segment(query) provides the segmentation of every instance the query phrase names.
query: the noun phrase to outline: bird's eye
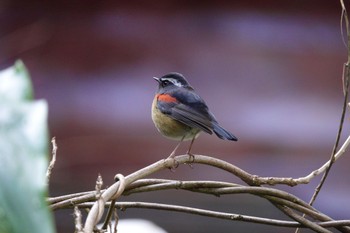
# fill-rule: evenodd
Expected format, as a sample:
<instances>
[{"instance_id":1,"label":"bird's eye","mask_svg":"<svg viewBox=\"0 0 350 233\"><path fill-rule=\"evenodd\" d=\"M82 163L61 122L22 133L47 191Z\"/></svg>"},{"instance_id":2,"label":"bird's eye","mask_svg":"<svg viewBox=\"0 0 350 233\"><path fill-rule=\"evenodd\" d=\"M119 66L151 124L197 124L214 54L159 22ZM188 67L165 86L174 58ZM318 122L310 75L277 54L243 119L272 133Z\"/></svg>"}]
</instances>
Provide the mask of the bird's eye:
<instances>
[{"instance_id":1,"label":"bird's eye","mask_svg":"<svg viewBox=\"0 0 350 233\"><path fill-rule=\"evenodd\" d=\"M162 81L162 85L165 86L169 85L170 83L171 82L167 80L163 80L165 81Z\"/></svg>"}]
</instances>

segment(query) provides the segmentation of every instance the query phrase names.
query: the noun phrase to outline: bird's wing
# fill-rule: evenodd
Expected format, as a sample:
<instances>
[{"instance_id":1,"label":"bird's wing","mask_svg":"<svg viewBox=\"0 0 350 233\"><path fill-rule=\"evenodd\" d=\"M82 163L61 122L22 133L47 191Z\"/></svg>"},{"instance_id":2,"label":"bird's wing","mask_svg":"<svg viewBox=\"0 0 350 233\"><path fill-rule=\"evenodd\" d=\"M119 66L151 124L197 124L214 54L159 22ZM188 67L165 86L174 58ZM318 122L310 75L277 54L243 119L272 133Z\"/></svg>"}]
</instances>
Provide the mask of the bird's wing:
<instances>
[{"instance_id":1,"label":"bird's wing","mask_svg":"<svg viewBox=\"0 0 350 233\"><path fill-rule=\"evenodd\" d=\"M179 104L172 108L172 113L169 115L173 118L191 127L198 128L205 132L209 134L212 134L212 126L213 128L211 121L206 117L198 112L183 104Z\"/></svg>"},{"instance_id":2,"label":"bird's wing","mask_svg":"<svg viewBox=\"0 0 350 233\"><path fill-rule=\"evenodd\" d=\"M177 102L169 101L158 101L157 106L159 110L163 113L176 120L191 127L199 129L209 134L212 134L213 127L212 120L211 116L205 103L198 95L191 91L186 90L182 91L178 90L170 95L175 98Z\"/></svg>"}]
</instances>

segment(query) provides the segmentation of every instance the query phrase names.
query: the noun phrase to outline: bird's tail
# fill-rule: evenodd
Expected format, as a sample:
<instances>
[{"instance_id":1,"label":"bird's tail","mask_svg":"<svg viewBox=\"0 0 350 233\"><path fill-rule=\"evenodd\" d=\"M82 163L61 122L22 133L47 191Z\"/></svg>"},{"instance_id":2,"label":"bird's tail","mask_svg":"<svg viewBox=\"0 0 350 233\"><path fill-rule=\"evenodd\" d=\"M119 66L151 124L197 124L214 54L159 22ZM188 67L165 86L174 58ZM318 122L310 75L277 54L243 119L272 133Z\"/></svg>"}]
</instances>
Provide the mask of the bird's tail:
<instances>
[{"instance_id":1,"label":"bird's tail","mask_svg":"<svg viewBox=\"0 0 350 233\"><path fill-rule=\"evenodd\" d=\"M236 137L231 133L226 130L219 125L217 124L213 124L213 130L214 132L220 139L227 140L237 141L238 140L237 137Z\"/></svg>"}]
</instances>

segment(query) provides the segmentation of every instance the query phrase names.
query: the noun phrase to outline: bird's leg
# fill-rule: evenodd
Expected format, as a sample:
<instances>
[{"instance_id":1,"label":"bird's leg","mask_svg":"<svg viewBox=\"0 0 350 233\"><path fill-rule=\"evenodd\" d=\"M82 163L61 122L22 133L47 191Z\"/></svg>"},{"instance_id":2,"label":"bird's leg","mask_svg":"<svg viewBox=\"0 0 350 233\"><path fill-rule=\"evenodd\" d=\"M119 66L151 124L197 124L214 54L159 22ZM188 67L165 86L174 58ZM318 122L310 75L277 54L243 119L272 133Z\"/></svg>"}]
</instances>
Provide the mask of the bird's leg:
<instances>
[{"instance_id":1,"label":"bird's leg","mask_svg":"<svg viewBox=\"0 0 350 233\"><path fill-rule=\"evenodd\" d=\"M191 160L190 159L190 164L194 162L195 157L194 156L191 152L191 149L193 144L196 137L195 135L191 141L189 148L186 154L189 155Z\"/></svg>"},{"instance_id":2,"label":"bird's leg","mask_svg":"<svg viewBox=\"0 0 350 233\"><path fill-rule=\"evenodd\" d=\"M175 155L175 153L182 142L184 140L185 136L185 134L180 141L172 152L169 156L168 158L173 158Z\"/></svg>"},{"instance_id":3,"label":"bird's leg","mask_svg":"<svg viewBox=\"0 0 350 233\"><path fill-rule=\"evenodd\" d=\"M179 165L179 163L175 160L174 156L175 158L175 154L182 141L183 141L186 135L184 135L180 141L172 152L168 157L168 159L173 159L174 161L174 163L171 169L173 172Z\"/></svg>"}]
</instances>

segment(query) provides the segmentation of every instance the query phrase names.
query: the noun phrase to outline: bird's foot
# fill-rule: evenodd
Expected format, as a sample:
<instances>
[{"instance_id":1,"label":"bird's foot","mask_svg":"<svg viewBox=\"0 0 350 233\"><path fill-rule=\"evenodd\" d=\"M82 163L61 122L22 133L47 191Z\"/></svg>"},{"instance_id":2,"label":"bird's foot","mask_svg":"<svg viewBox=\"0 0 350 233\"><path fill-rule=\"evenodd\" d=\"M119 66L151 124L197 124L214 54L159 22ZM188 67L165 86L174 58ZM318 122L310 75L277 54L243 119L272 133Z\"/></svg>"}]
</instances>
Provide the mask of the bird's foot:
<instances>
[{"instance_id":1,"label":"bird's foot","mask_svg":"<svg viewBox=\"0 0 350 233\"><path fill-rule=\"evenodd\" d=\"M173 151L167 159L172 159L173 161L173 165L168 168L173 172L175 172L176 168L179 166L179 162L173 157L175 157L175 153Z\"/></svg>"},{"instance_id":2,"label":"bird's foot","mask_svg":"<svg viewBox=\"0 0 350 233\"><path fill-rule=\"evenodd\" d=\"M191 153L188 151L186 154L188 155L190 160L189 161L187 164L192 168L193 168L193 164L195 161L195 156Z\"/></svg>"}]
</instances>

